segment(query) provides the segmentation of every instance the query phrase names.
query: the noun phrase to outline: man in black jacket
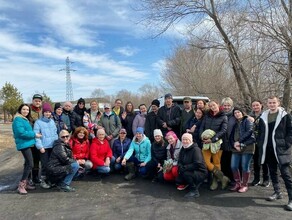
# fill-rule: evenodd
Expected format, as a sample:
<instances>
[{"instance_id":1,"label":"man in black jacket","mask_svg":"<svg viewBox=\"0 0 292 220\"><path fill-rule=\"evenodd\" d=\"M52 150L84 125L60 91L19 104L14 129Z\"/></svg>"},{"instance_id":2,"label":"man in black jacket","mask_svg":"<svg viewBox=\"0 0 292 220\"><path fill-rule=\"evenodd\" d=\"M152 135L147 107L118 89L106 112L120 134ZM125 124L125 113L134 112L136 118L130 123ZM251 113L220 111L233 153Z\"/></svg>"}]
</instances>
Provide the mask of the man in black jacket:
<instances>
[{"instance_id":1,"label":"man in black jacket","mask_svg":"<svg viewBox=\"0 0 292 220\"><path fill-rule=\"evenodd\" d=\"M274 190L274 193L265 200L270 201L274 201L278 199L282 199L282 194L280 191L280 186L277 171L279 165L282 178L283 178L288 194L289 200L288 204L285 206L285 210L292 211L292 157L291 153L292 141L292 134L291 115L286 112L283 108L279 107L280 103L278 98L274 96L268 98L268 110L264 111L260 117L259 128L258 142L259 150L260 157L259 158L261 164L267 163L269 168L271 178Z\"/></svg>"},{"instance_id":2,"label":"man in black jacket","mask_svg":"<svg viewBox=\"0 0 292 220\"><path fill-rule=\"evenodd\" d=\"M158 128L158 124L157 122L158 118L157 116L160 104L159 100L156 99L152 101L151 106L152 111L148 114L147 113L145 124L145 134L150 140L152 144L154 142L154 138L153 131Z\"/></svg>"}]
</instances>

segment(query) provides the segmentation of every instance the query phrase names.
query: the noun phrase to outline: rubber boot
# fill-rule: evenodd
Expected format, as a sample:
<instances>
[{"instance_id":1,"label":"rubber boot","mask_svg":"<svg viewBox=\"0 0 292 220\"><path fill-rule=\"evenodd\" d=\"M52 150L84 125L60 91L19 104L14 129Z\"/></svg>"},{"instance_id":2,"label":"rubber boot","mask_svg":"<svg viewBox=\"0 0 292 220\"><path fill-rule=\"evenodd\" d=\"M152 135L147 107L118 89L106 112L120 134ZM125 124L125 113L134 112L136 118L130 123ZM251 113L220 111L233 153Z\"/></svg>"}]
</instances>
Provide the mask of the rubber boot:
<instances>
[{"instance_id":1,"label":"rubber boot","mask_svg":"<svg viewBox=\"0 0 292 220\"><path fill-rule=\"evenodd\" d=\"M214 191L215 190L218 188L218 181L215 175L213 175L212 181L210 186L210 190Z\"/></svg>"},{"instance_id":2,"label":"rubber boot","mask_svg":"<svg viewBox=\"0 0 292 220\"><path fill-rule=\"evenodd\" d=\"M235 184L231 189L230 187L230 191L238 191L241 187L241 179L239 170L235 171L237 172L233 172L233 176L235 183Z\"/></svg>"},{"instance_id":3,"label":"rubber boot","mask_svg":"<svg viewBox=\"0 0 292 220\"><path fill-rule=\"evenodd\" d=\"M250 175L250 172L243 172L243 179L241 188L237 191L240 193L242 193L247 192L248 188L248 183Z\"/></svg>"},{"instance_id":4,"label":"rubber boot","mask_svg":"<svg viewBox=\"0 0 292 220\"><path fill-rule=\"evenodd\" d=\"M30 185L28 180L25 180L25 189L28 190L35 190L36 188L34 185Z\"/></svg>"},{"instance_id":5,"label":"rubber boot","mask_svg":"<svg viewBox=\"0 0 292 220\"><path fill-rule=\"evenodd\" d=\"M192 186L191 185L190 190L187 194L186 193L184 197L187 198L198 198L200 195L197 187L196 186Z\"/></svg>"},{"instance_id":6,"label":"rubber boot","mask_svg":"<svg viewBox=\"0 0 292 220\"><path fill-rule=\"evenodd\" d=\"M226 186L227 188L229 182L230 182L229 178L225 176L224 175L222 171L215 167L214 168L213 173L215 177L219 179L221 181L222 187L220 188L225 189L226 189Z\"/></svg>"},{"instance_id":7,"label":"rubber boot","mask_svg":"<svg viewBox=\"0 0 292 220\"><path fill-rule=\"evenodd\" d=\"M26 189L25 188L26 184L25 180L21 181L20 181L17 189L18 193L22 195L26 195L27 193Z\"/></svg>"},{"instance_id":8,"label":"rubber boot","mask_svg":"<svg viewBox=\"0 0 292 220\"><path fill-rule=\"evenodd\" d=\"M135 172L135 166L133 162L128 162L126 165L127 168L129 173L124 177L126 181L127 180L130 180L136 177Z\"/></svg>"}]
</instances>

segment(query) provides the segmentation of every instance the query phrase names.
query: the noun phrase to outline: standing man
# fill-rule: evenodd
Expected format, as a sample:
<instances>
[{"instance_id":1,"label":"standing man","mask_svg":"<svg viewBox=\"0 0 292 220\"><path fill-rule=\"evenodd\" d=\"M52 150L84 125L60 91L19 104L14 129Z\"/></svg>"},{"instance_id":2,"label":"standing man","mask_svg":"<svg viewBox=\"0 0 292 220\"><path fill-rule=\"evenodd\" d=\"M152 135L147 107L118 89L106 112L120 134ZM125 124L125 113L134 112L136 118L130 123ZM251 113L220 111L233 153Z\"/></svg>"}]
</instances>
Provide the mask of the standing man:
<instances>
[{"instance_id":1,"label":"standing man","mask_svg":"<svg viewBox=\"0 0 292 220\"><path fill-rule=\"evenodd\" d=\"M161 107L158 111L158 125L161 130L163 134L164 137L168 131L173 131L178 136L176 137L180 137L180 128L181 114L181 110L179 106L173 103L173 99L171 94L169 93L165 95L165 105Z\"/></svg>"},{"instance_id":2,"label":"standing man","mask_svg":"<svg viewBox=\"0 0 292 220\"><path fill-rule=\"evenodd\" d=\"M260 157L259 157L261 164L267 163L269 168L271 178L274 190L274 193L265 200L270 201L274 201L278 199L282 199L282 194L280 191L280 187L277 170L279 166L282 179L283 179L287 190L289 199L288 203L285 207L285 210L292 211L292 157L291 153L292 143L292 134L291 115L287 113L284 109L280 107L280 102L277 96L270 96L267 103L268 110L264 111L260 117L258 139L259 153Z\"/></svg>"},{"instance_id":3,"label":"standing man","mask_svg":"<svg viewBox=\"0 0 292 220\"><path fill-rule=\"evenodd\" d=\"M33 95L31 107L32 127L34 126L35 121L41 118L42 116L42 102L43 98L42 95L38 94L34 94L36 95ZM32 179L33 183L38 184L40 183L39 173L40 165L40 153L38 149L34 146L32 149L33 160L34 162L34 167L32 171Z\"/></svg>"},{"instance_id":4,"label":"standing man","mask_svg":"<svg viewBox=\"0 0 292 220\"><path fill-rule=\"evenodd\" d=\"M156 99L152 101L151 106L152 111L148 114L147 113L145 124L145 134L150 140L152 144L154 141L154 133L153 135L154 130L158 128L158 124L157 122L158 118L157 117L158 111L160 104L159 100Z\"/></svg>"},{"instance_id":5,"label":"standing man","mask_svg":"<svg viewBox=\"0 0 292 220\"><path fill-rule=\"evenodd\" d=\"M182 111L181 118L180 133L182 136L185 132L186 134L187 125L190 119L193 118L194 118L195 115L192 106L192 99L189 97L184 97L183 99L183 103L184 109Z\"/></svg>"},{"instance_id":6,"label":"standing man","mask_svg":"<svg viewBox=\"0 0 292 220\"><path fill-rule=\"evenodd\" d=\"M73 124L72 117L72 103L68 101L64 103L62 116L62 120L65 124L66 125L66 129L70 134L72 131Z\"/></svg>"}]
</instances>

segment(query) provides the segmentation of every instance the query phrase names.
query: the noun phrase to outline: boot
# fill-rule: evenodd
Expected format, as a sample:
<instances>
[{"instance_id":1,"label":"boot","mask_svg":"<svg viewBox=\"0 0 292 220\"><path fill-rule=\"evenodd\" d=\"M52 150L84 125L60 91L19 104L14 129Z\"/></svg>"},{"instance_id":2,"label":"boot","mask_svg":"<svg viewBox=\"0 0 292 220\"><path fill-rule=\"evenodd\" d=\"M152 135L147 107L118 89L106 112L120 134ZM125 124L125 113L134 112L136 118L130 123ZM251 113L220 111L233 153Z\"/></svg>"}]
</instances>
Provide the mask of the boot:
<instances>
[{"instance_id":1,"label":"boot","mask_svg":"<svg viewBox=\"0 0 292 220\"><path fill-rule=\"evenodd\" d=\"M28 190L34 190L37 188L33 185L30 185L29 181L27 180L25 180L25 189Z\"/></svg>"},{"instance_id":2,"label":"boot","mask_svg":"<svg viewBox=\"0 0 292 220\"><path fill-rule=\"evenodd\" d=\"M135 166L133 162L128 162L126 165L127 168L129 172L124 178L126 179L124 180L130 180L136 177L135 172Z\"/></svg>"},{"instance_id":3,"label":"boot","mask_svg":"<svg viewBox=\"0 0 292 220\"><path fill-rule=\"evenodd\" d=\"M226 186L227 188L229 182L230 182L229 178L225 176L224 175L222 171L215 167L214 168L213 173L215 176L217 178L221 181L222 187L220 188L225 189L226 189Z\"/></svg>"},{"instance_id":4,"label":"boot","mask_svg":"<svg viewBox=\"0 0 292 220\"><path fill-rule=\"evenodd\" d=\"M243 172L243 179L241 188L237 191L240 193L242 193L247 192L248 188L248 183L250 175L250 172Z\"/></svg>"},{"instance_id":5,"label":"boot","mask_svg":"<svg viewBox=\"0 0 292 220\"><path fill-rule=\"evenodd\" d=\"M210 186L210 190L214 191L215 190L218 188L218 181L216 177L214 176L216 175L213 175L212 182Z\"/></svg>"},{"instance_id":6,"label":"boot","mask_svg":"<svg viewBox=\"0 0 292 220\"><path fill-rule=\"evenodd\" d=\"M238 191L241 187L241 179L239 170L238 170L234 172L233 171L233 176L235 183L235 184L231 189L230 187L230 191Z\"/></svg>"},{"instance_id":7,"label":"boot","mask_svg":"<svg viewBox=\"0 0 292 220\"><path fill-rule=\"evenodd\" d=\"M35 184L40 184L41 180L40 182L39 173L39 169L33 169L32 172L32 179Z\"/></svg>"},{"instance_id":8,"label":"boot","mask_svg":"<svg viewBox=\"0 0 292 220\"><path fill-rule=\"evenodd\" d=\"M183 197L187 198L198 198L200 195L197 187L196 186L192 186L191 188L190 186L190 191Z\"/></svg>"},{"instance_id":9,"label":"boot","mask_svg":"<svg viewBox=\"0 0 292 220\"><path fill-rule=\"evenodd\" d=\"M18 193L22 195L26 195L27 193L26 189L25 188L26 184L25 180L21 181L20 181L17 189Z\"/></svg>"}]
</instances>

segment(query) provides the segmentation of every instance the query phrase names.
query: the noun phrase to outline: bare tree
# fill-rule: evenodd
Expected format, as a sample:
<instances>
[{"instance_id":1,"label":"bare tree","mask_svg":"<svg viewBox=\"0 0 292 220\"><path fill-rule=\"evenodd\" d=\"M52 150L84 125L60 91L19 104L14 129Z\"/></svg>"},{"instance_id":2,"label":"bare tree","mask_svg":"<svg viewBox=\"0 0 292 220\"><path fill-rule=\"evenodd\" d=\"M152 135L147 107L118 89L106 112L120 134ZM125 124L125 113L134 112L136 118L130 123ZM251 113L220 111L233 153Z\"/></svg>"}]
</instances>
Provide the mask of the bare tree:
<instances>
[{"instance_id":1,"label":"bare tree","mask_svg":"<svg viewBox=\"0 0 292 220\"><path fill-rule=\"evenodd\" d=\"M97 88L93 90L90 96L92 98L101 98L105 97L106 94L105 94L104 90L100 89L101 88Z\"/></svg>"}]
</instances>

